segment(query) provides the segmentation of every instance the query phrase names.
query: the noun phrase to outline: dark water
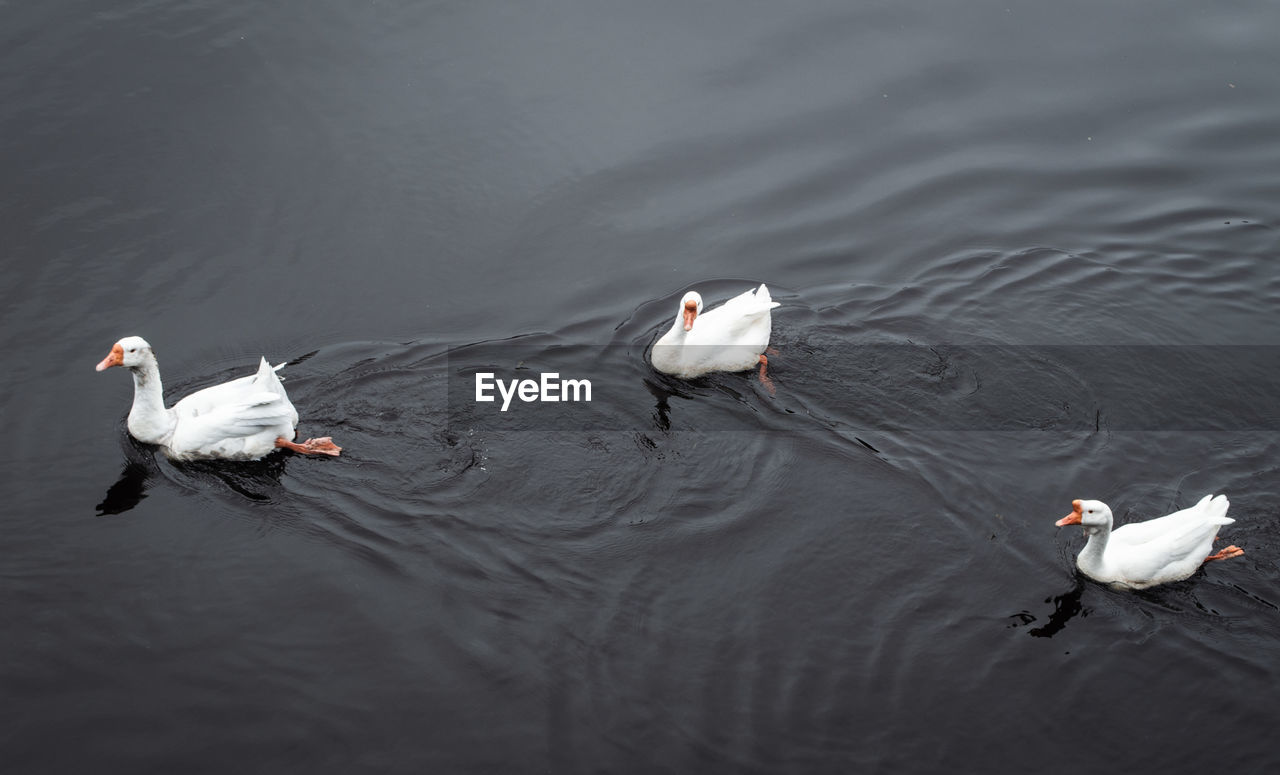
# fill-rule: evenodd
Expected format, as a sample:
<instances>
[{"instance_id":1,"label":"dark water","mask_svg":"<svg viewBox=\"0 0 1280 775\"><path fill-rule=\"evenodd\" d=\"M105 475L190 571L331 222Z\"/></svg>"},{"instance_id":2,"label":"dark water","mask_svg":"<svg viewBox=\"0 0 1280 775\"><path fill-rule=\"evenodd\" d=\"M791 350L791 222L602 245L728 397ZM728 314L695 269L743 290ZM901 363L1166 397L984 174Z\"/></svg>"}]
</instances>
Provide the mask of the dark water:
<instances>
[{"instance_id":1,"label":"dark water","mask_svg":"<svg viewBox=\"0 0 1280 775\"><path fill-rule=\"evenodd\" d=\"M1280 619L1280 459L1272 347L1279 344L1280 12L1272 2L1125 6L1111 3L556 3L368 2L0 3L0 230L3 234L4 432L0 753L3 772L782 772L1263 771L1273 767ZM175 466L126 438L127 376L91 367L128 333L155 345L170 397L280 359L306 435L332 434L347 450L338 460L278 456L253 466ZM1157 516L1211 492L1228 493L1237 522L1222 532L1247 554L1150 593L1118 593L1075 576L1080 534L1052 527L1077 496L1110 501L1120 521ZM774 294L774 397L744 374L680 384L652 373L642 356L690 286L714 304L763 280ZM451 374L546 363L602 380L590 409L601 421L573 425L460 411ZM1176 354L1250 344L1265 368L1214 374L1111 360L1091 370L1088 349L1123 346ZM1146 422L1107 423L1117 384L1140 407L1145 383L1161 398ZM867 358L877 345L933 348L938 362ZM1164 401L1193 408L1214 406L1211 421L1179 423ZM944 357L977 345L1016 354L1012 360Z\"/></svg>"}]
</instances>

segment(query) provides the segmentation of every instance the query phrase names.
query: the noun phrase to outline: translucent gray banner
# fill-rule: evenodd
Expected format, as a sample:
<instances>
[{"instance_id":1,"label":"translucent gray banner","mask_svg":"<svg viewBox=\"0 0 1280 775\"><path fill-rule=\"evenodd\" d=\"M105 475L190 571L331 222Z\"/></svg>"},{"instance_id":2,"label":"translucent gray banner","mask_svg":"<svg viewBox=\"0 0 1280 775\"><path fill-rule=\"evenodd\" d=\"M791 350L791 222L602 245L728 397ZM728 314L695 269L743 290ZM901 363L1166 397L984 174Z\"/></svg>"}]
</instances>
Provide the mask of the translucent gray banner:
<instances>
[{"instance_id":1,"label":"translucent gray banner","mask_svg":"<svg viewBox=\"0 0 1280 775\"><path fill-rule=\"evenodd\" d=\"M768 384L754 371L679 380L654 371L642 347L565 345L530 339L478 344L448 351L448 421L454 428L563 431L680 429L713 430L807 430L819 425L884 430L1008 431L1015 430L1127 431L1280 431L1280 346L1042 346L788 343L769 356Z\"/></svg>"}]
</instances>

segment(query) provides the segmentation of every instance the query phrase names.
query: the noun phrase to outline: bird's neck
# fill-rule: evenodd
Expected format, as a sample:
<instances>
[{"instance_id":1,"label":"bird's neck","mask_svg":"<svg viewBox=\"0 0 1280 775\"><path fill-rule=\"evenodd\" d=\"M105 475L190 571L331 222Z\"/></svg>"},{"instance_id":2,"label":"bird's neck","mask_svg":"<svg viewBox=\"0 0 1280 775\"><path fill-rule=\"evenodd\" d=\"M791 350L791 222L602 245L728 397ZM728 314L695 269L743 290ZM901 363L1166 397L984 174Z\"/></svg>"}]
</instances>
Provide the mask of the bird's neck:
<instances>
[{"instance_id":1,"label":"bird's neck","mask_svg":"<svg viewBox=\"0 0 1280 775\"><path fill-rule=\"evenodd\" d=\"M1102 566L1104 553L1109 540L1111 530L1109 526L1100 526L1090 532L1085 546L1081 551L1078 557L1078 566L1083 567L1089 566L1097 568Z\"/></svg>"},{"instance_id":2,"label":"bird's neck","mask_svg":"<svg viewBox=\"0 0 1280 775\"><path fill-rule=\"evenodd\" d=\"M141 442L159 444L173 432L173 419L171 411L164 407L162 386L157 364L152 361L131 369L135 390L133 403L128 419L128 427L131 434Z\"/></svg>"}]
</instances>

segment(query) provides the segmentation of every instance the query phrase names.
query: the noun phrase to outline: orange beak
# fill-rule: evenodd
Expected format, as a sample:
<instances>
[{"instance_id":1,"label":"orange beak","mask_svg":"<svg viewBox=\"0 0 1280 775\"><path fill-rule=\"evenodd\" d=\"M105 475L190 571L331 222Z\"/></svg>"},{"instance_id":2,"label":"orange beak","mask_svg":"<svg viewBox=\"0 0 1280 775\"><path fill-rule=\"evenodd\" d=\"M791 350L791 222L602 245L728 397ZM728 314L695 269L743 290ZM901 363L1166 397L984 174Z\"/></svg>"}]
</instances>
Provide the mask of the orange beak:
<instances>
[{"instance_id":1,"label":"orange beak","mask_svg":"<svg viewBox=\"0 0 1280 775\"><path fill-rule=\"evenodd\" d=\"M1082 523L1082 508L1080 499L1072 500L1073 512L1063 517L1055 523L1058 527Z\"/></svg>"},{"instance_id":2,"label":"orange beak","mask_svg":"<svg viewBox=\"0 0 1280 775\"><path fill-rule=\"evenodd\" d=\"M100 372L113 366L118 366L123 364L123 350L119 344L115 344L111 350L108 356L101 361L96 367L96 371Z\"/></svg>"},{"instance_id":3,"label":"orange beak","mask_svg":"<svg viewBox=\"0 0 1280 775\"><path fill-rule=\"evenodd\" d=\"M686 332L690 331L697 315L697 305L696 301L690 300L685 305L683 313L684 329Z\"/></svg>"}]
</instances>

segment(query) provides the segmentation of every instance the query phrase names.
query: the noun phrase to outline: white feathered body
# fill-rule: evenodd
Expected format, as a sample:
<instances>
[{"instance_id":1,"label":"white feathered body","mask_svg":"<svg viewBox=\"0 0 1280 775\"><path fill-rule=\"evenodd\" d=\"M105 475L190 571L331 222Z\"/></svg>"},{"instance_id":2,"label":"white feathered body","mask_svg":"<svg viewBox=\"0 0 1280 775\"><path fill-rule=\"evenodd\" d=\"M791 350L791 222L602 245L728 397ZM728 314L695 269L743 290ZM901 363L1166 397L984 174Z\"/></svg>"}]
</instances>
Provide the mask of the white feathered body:
<instances>
[{"instance_id":1,"label":"white feathered body","mask_svg":"<svg viewBox=\"0 0 1280 775\"><path fill-rule=\"evenodd\" d=\"M694 378L716 371L736 372L754 368L759 362L759 357L768 346L771 334L771 309L779 305L771 300L767 287L763 284L757 289L747 291L729 300L719 307L697 315L691 330L685 331L679 314L673 327L654 344L651 354L651 363L658 371L682 378Z\"/></svg>"},{"instance_id":2,"label":"white feathered body","mask_svg":"<svg viewBox=\"0 0 1280 775\"><path fill-rule=\"evenodd\" d=\"M1094 580L1123 587L1139 589L1189 578L1212 552L1214 540L1221 526L1232 524L1236 520L1226 517L1229 503L1225 496L1206 495L1196 505L1157 519L1128 524L1113 530L1101 529L1091 535L1077 559L1077 565L1081 571Z\"/></svg>"},{"instance_id":3,"label":"white feathered body","mask_svg":"<svg viewBox=\"0 0 1280 775\"><path fill-rule=\"evenodd\" d=\"M140 441L160 445L167 456L176 460L208 459L255 460L273 452L277 437L292 441L295 437L298 415L275 371L263 357L255 374L203 389L184 397L171 408L156 407L154 398L160 393L158 369L135 369L135 402L128 419L129 432ZM153 378L157 384L153 389L149 383Z\"/></svg>"}]
</instances>

